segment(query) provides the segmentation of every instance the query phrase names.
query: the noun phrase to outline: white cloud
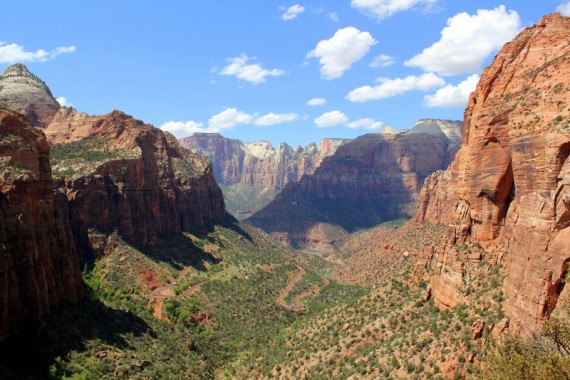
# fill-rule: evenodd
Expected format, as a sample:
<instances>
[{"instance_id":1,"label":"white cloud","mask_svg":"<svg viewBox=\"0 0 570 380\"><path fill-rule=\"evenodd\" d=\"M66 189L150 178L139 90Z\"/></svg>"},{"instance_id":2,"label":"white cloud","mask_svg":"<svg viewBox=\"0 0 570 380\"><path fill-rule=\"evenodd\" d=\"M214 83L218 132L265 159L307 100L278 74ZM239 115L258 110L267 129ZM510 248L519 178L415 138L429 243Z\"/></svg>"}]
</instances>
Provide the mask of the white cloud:
<instances>
[{"instance_id":1,"label":"white cloud","mask_svg":"<svg viewBox=\"0 0 570 380\"><path fill-rule=\"evenodd\" d=\"M339 18L337 13L335 12L330 12L332 13L328 13L327 15L332 21L337 22L339 21Z\"/></svg>"},{"instance_id":2,"label":"white cloud","mask_svg":"<svg viewBox=\"0 0 570 380\"><path fill-rule=\"evenodd\" d=\"M515 37L521 28L521 22L517 11L508 11L502 5L492 10L480 9L472 16L464 12L455 15L447 20L447 25L441 32L441 39L412 58L404 63L407 66L420 67L427 71L437 72L443 75L452 75L478 72L481 68L483 61L505 43Z\"/></svg>"},{"instance_id":3,"label":"white cloud","mask_svg":"<svg viewBox=\"0 0 570 380\"><path fill-rule=\"evenodd\" d=\"M168 121L163 124L160 128L162 130L171 133L178 138L186 137L198 132L207 132L211 133L220 131L220 128L203 128L203 123L199 123L194 121L180 122L182 121Z\"/></svg>"},{"instance_id":4,"label":"white cloud","mask_svg":"<svg viewBox=\"0 0 570 380\"><path fill-rule=\"evenodd\" d=\"M364 129L369 130L378 129L382 127L383 123L370 118L363 118L349 123L346 125L350 128L357 129Z\"/></svg>"},{"instance_id":5,"label":"white cloud","mask_svg":"<svg viewBox=\"0 0 570 380\"><path fill-rule=\"evenodd\" d=\"M473 74L455 86L450 84L447 85L437 90L436 94L424 96L428 107L465 107L469 98L470 93L474 91L479 80L479 75Z\"/></svg>"},{"instance_id":6,"label":"white cloud","mask_svg":"<svg viewBox=\"0 0 570 380\"><path fill-rule=\"evenodd\" d=\"M253 64L248 64L249 57L245 54L243 54L239 57L228 58L230 63L221 70L220 75L231 75L243 80L256 84L265 82L265 76L279 76L285 73L283 70L277 69L268 70L263 68L260 64L255 63Z\"/></svg>"},{"instance_id":7,"label":"white cloud","mask_svg":"<svg viewBox=\"0 0 570 380\"><path fill-rule=\"evenodd\" d=\"M315 119L314 118L314 122L317 127L329 127L348 122L348 117L343 113L337 110L335 110L323 114Z\"/></svg>"},{"instance_id":8,"label":"white cloud","mask_svg":"<svg viewBox=\"0 0 570 380\"><path fill-rule=\"evenodd\" d=\"M437 0L352 0L351 3L352 7L358 8L364 13L380 20L382 20L391 16L400 11L406 11L418 5L425 5L426 10L430 10L437 2Z\"/></svg>"},{"instance_id":9,"label":"white cloud","mask_svg":"<svg viewBox=\"0 0 570 380\"><path fill-rule=\"evenodd\" d=\"M252 123L254 116L245 113L237 110L236 108L228 108L223 111L211 117L208 122L209 129L215 129L219 130L231 128L239 124L243 124Z\"/></svg>"},{"instance_id":10,"label":"white cloud","mask_svg":"<svg viewBox=\"0 0 570 380\"><path fill-rule=\"evenodd\" d=\"M570 1L568 1L560 5L556 8L556 11L560 13L563 16L570 16Z\"/></svg>"},{"instance_id":11,"label":"white cloud","mask_svg":"<svg viewBox=\"0 0 570 380\"><path fill-rule=\"evenodd\" d=\"M395 63L395 62L394 58L388 55L382 54L375 57L374 57L369 66L372 67L376 68L385 67L389 66Z\"/></svg>"},{"instance_id":12,"label":"white cloud","mask_svg":"<svg viewBox=\"0 0 570 380\"><path fill-rule=\"evenodd\" d=\"M291 122L297 120L298 115L294 113L288 113L280 114L270 113L260 117L255 120L255 125L265 126L269 126L282 123Z\"/></svg>"},{"instance_id":13,"label":"white cloud","mask_svg":"<svg viewBox=\"0 0 570 380\"><path fill-rule=\"evenodd\" d=\"M60 106L70 107L74 106L72 104L68 102L66 98L62 96L61 96L57 98L56 97L56 101L60 104Z\"/></svg>"},{"instance_id":14,"label":"white cloud","mask_svg":"<svg viewBox=\"0 0 570 380\"><path fill-rule=\"evenodd\" d=\"M314 106L320 106L326 104L326 99L322 98L311 98L307 103L307 105Z\"/></svg>"},{"instance_id":15,"label":"white cloud","mask_svg":"<svg viewBox=\"0 0 570 380\"><path fill-rule=\"evenodd\" d=\"M338 30L331 39L319 41L315 49L306 54L308 58L319 58L319 61L322 66L320 71L321 75L324 79L333 79L341 77L345 71L349 69L352 65L363 57L377 41L367 32L362 32L356 28L352 27L348 27Z\"/></svg>"},{"instance_id":16,"label":"white cloud","mask_svg":"<svg viewBox=\"0 0 570 380\"><path fill-rule=\"evenodd\" d=\"M363 86L350 91L346 98L354 102L364 102L392 97L412 90L427 90L445 85L445 81L440 77L432 73L425 73L420 76L411 75L404 78L397 78L393 79L385 78L381 78L377 79L378 85L374 86Z\"/></svg>"},{"instance_id":17,"label":"white cloud","mask_svg":"<svg viewBox=\"0 0 570 380\"><path fill-rule=\"evenodd\" d=\"M75 46L62 47L58 47L54 50L48 51L41 49L34 51L25 51L23 46L15 44L8 44L4 41L0 41L0 63L33 62L44 62L52 59L61 54L73 53L76 49Z\"/></svg>"},{"instance_id":18,"label":"white cloud","mask_svg":"<svg viewBox=\"0 0 570 380\"><path fill-rule=\"evenodd\" d=\"M288 21L294 19L299 15L304 12L305 8L305 7L302 6L297 4L287 8L285 12L282 16L283 21Z\"/></svg>"}]
</instances>

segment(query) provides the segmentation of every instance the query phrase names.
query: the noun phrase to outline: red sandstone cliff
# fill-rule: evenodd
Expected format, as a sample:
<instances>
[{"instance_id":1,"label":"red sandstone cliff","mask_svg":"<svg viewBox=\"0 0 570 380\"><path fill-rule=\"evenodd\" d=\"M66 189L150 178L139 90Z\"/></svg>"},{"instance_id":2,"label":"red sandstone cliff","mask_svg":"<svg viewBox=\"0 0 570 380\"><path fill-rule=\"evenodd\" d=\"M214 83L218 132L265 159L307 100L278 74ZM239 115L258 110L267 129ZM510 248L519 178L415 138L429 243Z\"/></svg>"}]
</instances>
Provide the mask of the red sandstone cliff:
<instances>
[{"instance_id":1,"label":"red sandstone cliff","mask_svg":"<svg viewBox=\"0 0 570 380\"><path fill-rule=\"evenodd\" d=\"M159 236L205 227L208 223L222 220L225 215L223 197L215 181L209 161L204 157L193 153L182 147L173 136L118 111L102 116L89 116L68 108L62 108L44 130L53 148L53 165L56 172L65 178L64 187L68 198L72 221L78 242L83 250L91 251L100 242L94 236L100 233L104 235L116 231L129 242L139 244L150 244Z\"/></svg>"},{"instance_id":2,"label":"red sandstone cliff","mask_svg":"<svg viewBox=\"0 0 570 380\"><path fill-rule=\"evenodd\" d=\"M462 147L448 170L437 173L427 180L421 194L415 220L450 224L450 241L471 241L497 247L498 259L502 258L506 272L504 309L515 329L533 331L554 307L560 294L564 289L567 264L570 258L570 163L567 159L570 153L570 18L555 14L544 17L536 26L524 30L511 42L506 44L483 74L475 92L471 94L463 125ZM450 307L462 301L457 289L462 286L463 266L457 256L444 249L437 257L432 280L436 302Z\"/></svg>"},{"instance_id":3,"label":"red sandstone cliff","mask_svg":"<svg viewBox=\"0 0 570 380\"><path fill-rule=\"evenodd\" d=\"M458 147L459 123L436 120L422 120L411 130L396 134L370 134L362 136L343 145L331 156L326 158L313 174L303 176L300 181L287 185L274 201L248 219L255 225L296 246L306 246L325 241L330 243L344 233L373 226L382 222L412 215L416 199L425 178L436 170L446 167L452 159ZM330 226L329 233L315 226L322 224Z\"/></svg>"},{"instance_id":4,"label":"red sandstone cliff","mask_svg":"<svg viewBox=\"0 0 570 380\"><path fill-rule=\"evenodd\" d=\"M31 125L25 117L3 108L0 108L0 290L0 343L7 332L22 328L25 322L35 320L48 313L63 301L77 301L83 294L82 282L68 214L66 196L58 191L54 192L49 153L49 147L43 133Z\"/></svg>"}]
</instances>

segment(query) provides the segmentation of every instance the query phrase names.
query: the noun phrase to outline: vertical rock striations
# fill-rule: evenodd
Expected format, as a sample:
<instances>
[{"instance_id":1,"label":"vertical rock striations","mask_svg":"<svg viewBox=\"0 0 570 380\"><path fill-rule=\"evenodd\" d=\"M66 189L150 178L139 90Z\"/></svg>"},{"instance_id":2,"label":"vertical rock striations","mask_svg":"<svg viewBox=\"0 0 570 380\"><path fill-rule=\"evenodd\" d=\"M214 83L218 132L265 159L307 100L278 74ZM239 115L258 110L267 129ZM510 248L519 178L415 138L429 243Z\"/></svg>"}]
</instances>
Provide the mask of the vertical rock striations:
<instances>
[{"instance_id":1,"label":"vertical rock striations","mask_svg":"<svg viewBox=\"0 0 570 380\"><path fill-rule=\"evenodd\" d=\"M158 236L207 227L208 223L221 221L225 216L223 197L215 181L209 161L204 157L193 153L182 147L173 136L118 111L102 116L89 116L68 108L62 108L45 129L46 134L53 147L53 164L55 174L65 178L64 186L68 199L75 233L82 252L92 252L101 238L116 231L129 242L143 245L153 243Z\"/></svg>"},{"instance_id":2,"label":"vertical rock striations","mask_svg":"<svg viewBox=\"0 0 570 380\"><path fill-rule=\"evenodd\" d=\"M538 24L521 32L515 39L504 46L483 74L475 92L471 96L465 114L461 149L449 169L435 174L427 180L421 194L416 220L451 224L451 237L454 242L475 241L506 248L507 254L504 260L507 275L504 288L506 298L504 307L515 329L534 330L553 309L564 287L570 253L570 163L567 159L570 153L570 18L553 14L542 18ZM442 268L453 266L453 259L448 263L440 261L434 281L446 286L451 292L462 284L446 284Z\"/></svg>"},{"instance_id":3,"label":"vertical rock striations","mask_svg":"<svg viewBox=\"0 0 570 380\"><path fill-rule=\"evenodd\" d=\"M22 328L25 322L37 319L48 313L63 301L76 301L83 295L82 282L64 194L54 190L50 163L49 148L43 133L31 125L24 117L6 109L0 108L0 261L0 343L7 332Z\"/></svg>"},{"instance_id":4,"label":"vertical rock striations","mask_svg":"<svg viewBox=\"0 0 570 380\"><path fill-rule=\"evenodd\" d=\"M312 174L321 163L325 157L332 155L347 140L339 139L324 139L318 144L310 144L303 148L299 147L293 148L284 142L275 149L268 141L261 141L250 143L244 143L238 140L225 138L216 133L197 133L190 137L181 139L179 143L195 152L206 156L212 161L214 173L218 182L224 186L224 193L229 211L233 213L240 218L247 217L267 204L290 182L298 181L304 174Z\"/></svg>"}]
</instances>

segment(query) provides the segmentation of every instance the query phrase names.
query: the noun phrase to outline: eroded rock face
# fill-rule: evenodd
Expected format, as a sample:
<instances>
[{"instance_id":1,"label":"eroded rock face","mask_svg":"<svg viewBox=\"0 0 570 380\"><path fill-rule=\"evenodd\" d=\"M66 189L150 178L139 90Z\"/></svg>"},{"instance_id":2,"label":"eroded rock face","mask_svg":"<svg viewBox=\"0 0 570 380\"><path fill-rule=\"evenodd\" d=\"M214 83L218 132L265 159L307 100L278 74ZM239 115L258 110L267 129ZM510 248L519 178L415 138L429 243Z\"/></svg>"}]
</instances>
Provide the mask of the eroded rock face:
<instances>
[{"instance_id":1,"label":"eroded rock face","mask_svg":"<svg viewBox=\"0 0 570 380\"><path fill-rule=\"evenodd\" d=\"M220 221L225 217L224 201L220 190L215 181L210 163L207 158L193 153L182 147L173 136L118 111L102 116L89 116L68 108L62 108L44 131L53 145L53 162L56 173L64 178L62 184L68 199L76 239L82 253L98 253L100 240L110 233L117 232L129 242L139 244L151 244L160 235L166 235L205 227L208 223Z\"/></svg>"},{"instance_id":2,"label":"eroded rock face","mask_svg":"<svg viewBox=\"0 0 570 380\"><path fill-rule=\"evenodd\" d=\"M284 142L275 149L268 141L261 141L250 143L244 143L238 140L225 138L216 133L197 133L190 137L181 139L180 143L194 152L207 156L212 161L214 174L219 183L227 187L225 194L230 211L239 218L247 217L264 206L290 182L297 181L305 174L311 174L320 165L324 158L333 154L340 145L344 144L348 140L338 139L324 139L318 144L310 144L303 148L299 147L293 148ZM244 194L249 193L249 198L266 198L266 202L254 202L250 200L237 199L233 202L233 192Z\"/></svg>"},{"instance_id":3,"label":"eroded rock face","mask_svg":"<svg viewBox=\"0 0 570 380\"><path fill-rule=\"evenodd\" d=\"M452 224L451 238L461 242L466 240L484 242L491 246L508 247L504 261L507 276L504 287L506 299L504 308L515 330L533 331L555 306L563 285L570 254L568 175L568 156L570 152L570 43L570 19L556 14L544 17L535 27L526 29L501 49L494 61L484 72L475 92L471 95L464 119L462 147L448 170L436 173L427 180L420 197L416 220ZM439 293L434 288L436 300Z\"/></svg>"},{"instance_id":4,"label":"eroded rock face","mask_svg":"<svg viewBox=\"0 0 570 380\"><path fill-rule=\"evenodd\" d=\"M0 108L0 316L0 343L6 333L22 328L26 322L38 319L55 308L63 301L76 302L83 294L82 282L70 223L65 195L54 189L50 164L49 147L43 133L31 125L25 117L4 108Z\"/></svg>"},{"instance_id":5,"label":"eroded rock face","mask_svg":"<svg viewBox=\"0 0 570 380\"><path fill-rule=\"evenodd\" d=\"M50 90L43 81L28 71L28 70L23 64L16 64L7 68L0 76L0 104L5 106L28 117L32 124L36 126L43 126L47 124L60 107L59 103L55 100Z\"/></svg>"},{"instance_id":6,"label":"eroded rock face","mask_svg":"<svg viewBox=\"0 0 570 380\"><path fill-rule=\"evenodd\" d=\"M325 159L312 175L305 175L300 181L287 185L274 201L249 219L252 223L279 238L296 246L303 247L328 238L321 228L313 228L319 224L330 225L330 240L342 235L336 228L340 226L345 233L361 228L370 227L385 221L413 215L416 198L426 177L435 171L445 167L452 159L458 147L458 135L461 123L432 120L422 120L409 131L396 134L370 134L362 136L343 145L331 156ZM445 133L438 123L444 124L455 133ZM313 231L320 231L317 237Z\"/></svg>"}]
</instances>

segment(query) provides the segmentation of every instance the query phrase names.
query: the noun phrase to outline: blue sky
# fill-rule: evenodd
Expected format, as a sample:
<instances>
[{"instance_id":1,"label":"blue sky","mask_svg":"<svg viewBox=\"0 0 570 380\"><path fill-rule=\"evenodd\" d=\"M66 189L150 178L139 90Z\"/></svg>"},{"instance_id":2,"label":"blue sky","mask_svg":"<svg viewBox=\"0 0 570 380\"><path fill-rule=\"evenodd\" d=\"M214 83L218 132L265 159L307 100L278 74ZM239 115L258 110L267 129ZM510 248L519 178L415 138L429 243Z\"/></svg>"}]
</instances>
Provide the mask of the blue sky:
<instances>
[{"instance_id":1,"label":"blue sky","mask_svg":"<svg viewBox=\"0 0 570 380\"><path fill-rule=\"evenodd\" d=\"M182 137L196 131L213 131L246 141L265 139L276 145L281 141L303 145L328 137L350 138L388 128L398 130L410 128L420 118L462 119L467 95L474 87L480 73L501 46L523 28L535 24L543 15L557 11L570 15L570 2L554 0L513 0L509 1L471 0L184 0L162 0L34 1L3 1L2 12L5 16L0 24L0 71L15 62L23 63L50 86L55 97L88 114L104 114L117 109Z\"/></svg>"}]
</instances>

